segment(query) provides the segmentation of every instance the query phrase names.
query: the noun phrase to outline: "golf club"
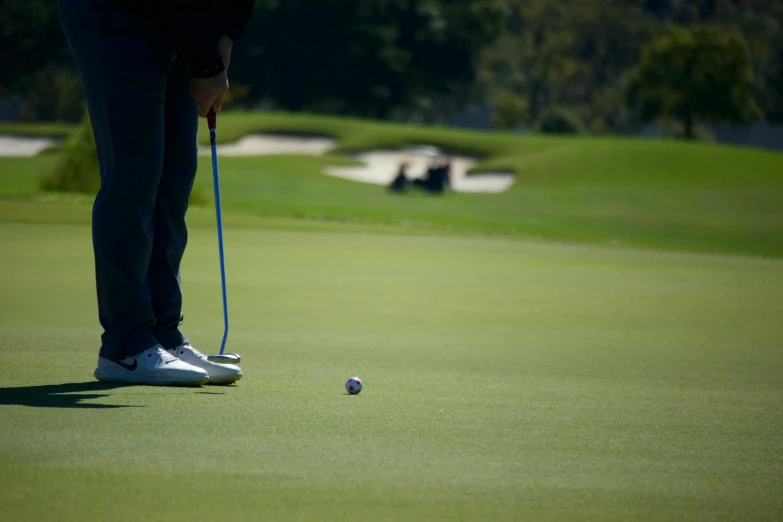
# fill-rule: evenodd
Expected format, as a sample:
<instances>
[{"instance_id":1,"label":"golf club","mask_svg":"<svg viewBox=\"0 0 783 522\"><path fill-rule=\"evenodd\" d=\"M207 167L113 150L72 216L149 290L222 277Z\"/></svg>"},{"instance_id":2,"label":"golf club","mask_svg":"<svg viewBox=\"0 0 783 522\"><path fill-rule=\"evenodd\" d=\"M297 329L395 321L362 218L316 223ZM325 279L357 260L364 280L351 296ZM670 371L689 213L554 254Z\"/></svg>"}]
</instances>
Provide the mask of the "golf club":
<instances>
[{"instance_id":1,"label":"golf club","mask_svg":"<svg viewBox=\"0 0 783 522\"><path fill-rule=\"evenodd\" d=\"M217 150L216 129L216 114L214 110L210 110L208 117L208 124L210 137L215 201L221 278L224 325L224 331L219 355L212 355L208 356L208 360L218 363L238 364L241 360L240 355L232 353L224 353L229 331L229 322L226 277L224 255L224 249L222 215L220 191Z\"/></svg>"}]
</instances>

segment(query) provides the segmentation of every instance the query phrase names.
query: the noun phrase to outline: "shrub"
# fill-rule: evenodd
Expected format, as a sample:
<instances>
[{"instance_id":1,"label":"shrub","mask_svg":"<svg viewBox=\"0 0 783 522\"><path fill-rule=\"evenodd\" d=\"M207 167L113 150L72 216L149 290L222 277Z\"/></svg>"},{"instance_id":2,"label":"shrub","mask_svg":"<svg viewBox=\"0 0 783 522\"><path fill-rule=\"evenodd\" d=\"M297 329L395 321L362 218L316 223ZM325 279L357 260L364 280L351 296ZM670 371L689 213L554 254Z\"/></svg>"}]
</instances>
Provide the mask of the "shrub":
<instances>
[{"instance_id":1,"label":"shrub","mask_svg":"<svg viewBox=\"0 0 783 522\"><path fill-rule=\"evenodd\" d=\"M89 116L85 114L80 125L68 139L61 149L61 156L52 173L42 181L41 188L46 191L61 192L72 192L90 194L95 194L100 186L100 176L97 152Z\"/></svg>"},{"instance_id":2,"label":"shrub","mask_svg":"<svg viewBox=\"0 0 783 522\"><path fill-rule=\"evenodd\" d=\"M97 151L89 115L85 114L80 125L67 140L61 150L61 156L52 173L41 181L41 189L45 191L79 193L95 195L100 187L100 172ZM195 206L206 205L207 199L201 186L195 185L190 195L189 204Z\"/></svg>"},{"instance_id":3,"label":"shrub","mask_svg":"<svg viewBox=\"0 0 783 522\"><path fill-rule=\"evenodd\" d=\"M538 121L537 129L539 132L551 134L581 134L586 131L586 127L580 116L570 109L563 107L555 107L546 111Z\"/></svg>"},{"instance_id":4,"label":"shrub","mask_svg":"<svg viewBox=\"0 0 783 522\"><path fill-rule=\"evenodd\" d=\"M493 113L492 117L494 126L501 129L512 129L527 122L529 118L529 110L528 103L526 99L512 92L502 92L498 97L493 109Z\"/></svg>"}]
</instances>

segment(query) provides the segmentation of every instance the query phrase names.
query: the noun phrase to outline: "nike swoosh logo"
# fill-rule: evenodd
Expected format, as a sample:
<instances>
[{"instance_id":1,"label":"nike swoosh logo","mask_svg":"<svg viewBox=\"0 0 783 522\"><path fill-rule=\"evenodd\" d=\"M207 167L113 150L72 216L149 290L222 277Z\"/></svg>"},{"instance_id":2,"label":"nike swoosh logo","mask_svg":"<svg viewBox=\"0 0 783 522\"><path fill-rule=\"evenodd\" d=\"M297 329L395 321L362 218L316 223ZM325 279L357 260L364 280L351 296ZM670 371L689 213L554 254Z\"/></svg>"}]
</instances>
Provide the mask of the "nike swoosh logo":
<instances>
[{"instance_id":1,"label":"nike swoosh logo","mask_svg":"<svg viewBox=\"0 0 783 522\"><path fill-rule=\"evenodd\" d=\"M132 364L128 364L120 362L116 362L116 365L117 364L129 371L135 371L137 367L137 362L135 359Z\"/></svg>"}]
</instances>

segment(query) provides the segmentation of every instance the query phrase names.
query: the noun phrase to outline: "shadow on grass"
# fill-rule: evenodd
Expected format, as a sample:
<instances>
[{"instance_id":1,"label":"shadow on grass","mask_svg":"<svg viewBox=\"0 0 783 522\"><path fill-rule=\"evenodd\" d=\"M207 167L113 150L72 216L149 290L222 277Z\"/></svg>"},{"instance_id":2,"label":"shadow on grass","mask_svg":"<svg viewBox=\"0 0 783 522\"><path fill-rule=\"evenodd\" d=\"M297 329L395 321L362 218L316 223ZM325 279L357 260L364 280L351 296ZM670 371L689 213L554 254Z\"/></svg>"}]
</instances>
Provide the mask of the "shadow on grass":
<instances>
[{"instance_id":1,"label":"shadow on grass","mask_svg":"<svg viewBox=\"0 0 783 522\"><path fill-rule=\"evenodd\" d=\"M17 405L46 408L76 408L99 409L121 408L134 406L99 404L81 402L87 400L104 398L110 394L98 393L109 391L124 386L119 384L110 384L93 381L94 382L73 383L49 385L5 388L0 388L0 405ZM86 393L74 394L81 392L94 392Z\"/></svg>"}]
</instances>

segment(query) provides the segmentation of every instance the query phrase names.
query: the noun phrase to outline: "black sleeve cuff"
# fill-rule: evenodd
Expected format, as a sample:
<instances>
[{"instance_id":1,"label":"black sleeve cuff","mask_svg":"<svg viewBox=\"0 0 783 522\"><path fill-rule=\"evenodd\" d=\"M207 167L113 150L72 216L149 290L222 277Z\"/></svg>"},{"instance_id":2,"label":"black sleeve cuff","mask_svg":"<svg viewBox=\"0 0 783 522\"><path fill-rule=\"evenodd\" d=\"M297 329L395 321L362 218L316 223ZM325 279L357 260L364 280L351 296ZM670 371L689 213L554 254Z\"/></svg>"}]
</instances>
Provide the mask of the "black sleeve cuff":
<instances>
[{"instance_id":1,"label":"black sleeve cuff","mask_svg":"<svg viewBox=\"0 0 783 522\"><path fill-rule=\"evenodd\" d=\"M222 24L215 27L214 35L219 38L219 37L226 36L230 37L233 43L235 43L242 38L243 34L243 29L239 27L229 24Z\"/></svg>"},{"instance_id":2,"label":"black sleeve cuff","mask_svg":"<svg viewBox=\"0 0 783 522\"><path fill-rule=\"evenodd\" d=\"M206 78L210 78L216 76L225 70L225 66L221 57L217 50L207 52L203 52L195 53L189 56L190 73L192 77L201 79Z\"/></svg>"},{"instance_id":3,"label":"black sleeve cuff","mask_svg":"<svg viewBox=\"0 0 783 522\"><path fill-rule=\"evenodd\" d=\"M222 2L218 2L218 6L216 10L214 22L215 36L220 37L226 35L230 37L235 43L243 37L245 28L252 15L255 1L251 0L225 0Z\"/></svg>"}]
</instances>

